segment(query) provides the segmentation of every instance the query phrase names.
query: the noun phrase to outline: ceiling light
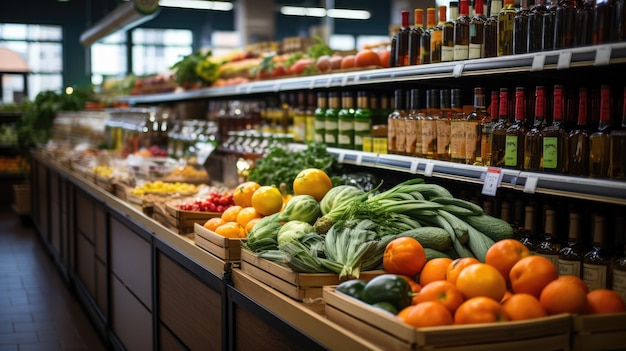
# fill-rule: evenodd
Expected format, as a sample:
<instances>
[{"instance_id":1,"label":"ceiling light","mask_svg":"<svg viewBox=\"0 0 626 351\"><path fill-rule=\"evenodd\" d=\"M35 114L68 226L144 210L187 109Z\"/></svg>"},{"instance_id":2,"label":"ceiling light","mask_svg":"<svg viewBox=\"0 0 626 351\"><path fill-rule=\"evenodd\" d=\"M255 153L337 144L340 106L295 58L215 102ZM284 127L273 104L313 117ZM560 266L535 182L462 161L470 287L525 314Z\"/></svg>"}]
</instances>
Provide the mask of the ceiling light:
<instances>
[{"instance_id":1,"label":"ceiling light","mask_svg":"<svg viewBox=\"0 0 626 351\"><path fill-rule=\"evenodd\" d=\"M132 2L123 2L107 15L82 33L80 37L81 45L88 46L114 32L127 30L137 26L155 17L159 12L157 11L148 15L138 12Z\"/></svg>"},{"instance_id":2,"label":"ceiling light","mask_svg":"<svg viewBox=\"0 0 626 351\"><path fill-rule=\"evenodd\" d=\"M159 0L159 5L163 7L171 7L193 9L211 10L224 11L229 11L233 9L233 4L230 2L210 1L191 0Z\"/></svg>"},{"instance_id":3,"label":"ceiling light","mask_svg":"<svg viewBox=\"0 0 626 351\"><path fill-rule=\"evenodd\" d=\"M332 18L351 19L368 19L372 16L369 11L361 10L339 9L330 9L309 7L284 6L280 8L280 13L284 15L297 16L322 17L328 16Z\"/></svg>"},{"instance_id":4,"label":"ceiling light","mask_svg":"<svg viewBox=\"0 0 626 351\"><path fill-rule=\"evenodd\" d=\"M371 18L369 11L361 10L336 9L330 9L326 12L328 16L333 18L354 19L359 19L363 20Z\"/></svg>"}]
</instances>

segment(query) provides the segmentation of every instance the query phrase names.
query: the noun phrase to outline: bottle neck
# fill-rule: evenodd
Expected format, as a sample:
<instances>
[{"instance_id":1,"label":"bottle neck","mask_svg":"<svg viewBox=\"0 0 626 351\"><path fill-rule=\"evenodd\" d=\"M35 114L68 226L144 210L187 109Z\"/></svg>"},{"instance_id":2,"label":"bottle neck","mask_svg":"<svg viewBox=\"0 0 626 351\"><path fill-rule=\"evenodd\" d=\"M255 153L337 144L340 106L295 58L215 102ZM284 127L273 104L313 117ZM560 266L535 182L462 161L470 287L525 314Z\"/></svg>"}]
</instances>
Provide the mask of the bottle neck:
<instances>
[{"instance_id":1,"label":"bottle neck","mask_svg":"<svg viewBox=\"0 0 626 351\"><path fill-rule=\"evenodd\" d=\"M569 229L568 238L570 241L577 242L579 241L580 233L580 215L577 213L570 213L569 220Z\"/></svg>"},{"instance_id":2,"label":"bottle neck","mask_svg":"<svg viewBox=\"0 0 626 351\"><path fill-rule=\"evenodd\" d=\"M531 206L527 206L525 212L525 216L524 229L529 232L534 233L535 231L534 212L534 208Z\"/></svg>"},{"instance_id":3,"label":"bottle neck","mask_svg":"<svg viewBox=\"0 0 626 351\"><path fill-rule=\"evenodd\" d=\"M508 120L508 91L504 90L505 91L501 90L500 92L499 101L499 110L498 114L499 120L504 121Z\"/></svg>"},{"instance_id":4,"label":"bottle neck","mask_svg":"<svg viewBox=\"0 0 626 351\"><path fill-rule=\"evenodd\" d=\"M535 100L535 121L543 121L545 116L545 97L543 87L537 87L536 91Z\"/></svg>"},{"instance_id":5,"label":"bottle neck","mask_svg":"<svg viewBox=\"0 0 626 351\"><path fill-rule=\"evenodd\" d=\"M490 13L491 17L496 17L498 14L502 9L502 0L491 0Z\"/></svg>"},{"instance_id":6,"label":"bottle neck","mask_svg":"<svg viewBox=\"0 0 626 351\"><path fill-rule=\"evenodd\" d=\"M528 2L529 4L528 0L521 0L520 9L521 10L528 10L529 7Z\"/></svg>"},{"instance_id":7,"label":"bottle neck","mask_svg":"<svg viewBox=\"0 0 626 351\"><path fill-rule=\"evenodd\" d=\"M423 10L421 9L415 9L414 14L414 18L415 26L416 28L420 28L423 27Z\"/></svg>"},{"instance_id":8,"label":"bottle neck","mask_svg":"<svg viewBox=\"0 0 626 351\"><path fill-rule=\"evenodd\" d=\"M469 14L469 4L467 0L461 0L460 4L460 8L459 13L460 11L460 17L467 17Z\"/></svg>"},{"instance_id":9,"label":"bottle neck","mask_svg":"<svg viewBox=\"0 0 626 351\"><path fill-rule=\"evenodd\" d=\"M434 8L428 8L427 11L427 26L428 28L432 28L436 26L436 12Z\"/></svg>"},{"instance_id":10,"label":"bottle neck","mask_svg":"<svg viewBox=\"0 0 626 351\"><path fill-rule=\"evenodd\" d=\"M475 15L484 15L484 9L483 0L475 0L474 9Z\"/></svg>"},{"instance_id":11,"label":"bottle neck","mask_svg":"<svg viewBox=\"0 0 626 351\"><path fill-rule=\"evenodd\" d=\"M554 91L553 112L553 123L555 124L559 123L559 124L563 122L563 109L562 88L560 87L555 87Z\"/></svg>"},{"instance_id":12,"label":"bottle neck","mask_svg":"<svg viewBox=\"0 0 626 351\"><path fill-rule=\"evenodd\" d=\"M447 11L446 6L439 6L438 11L438 17L439 17L438 21L438 25L441 26L446 22L447 15L446 13Z\"/></svg>"},{"instance_id":13,"label":"bottle neck","mask_svg":"<svg viewBox=\"0 0 626 351\"><path fill-rule=\"evenodd\" d=\"M326 108L326 98L322 97L318 97L317 100L317 107L320 108Z\"/></svg>"},{"instance_id":14,"label":"bottle neck","mask_svg":"<svg viewBox=\"0 0 626 351\"><path fill-rule=\"evenodd\" d=\"M584 126L587 124L587 109L588 111L587 102L588 104L587 90L583 88L580 89L579 96L578 117L577 125Z\"/></svg>"},{"instance_id":15,"label":"bottle neck","mask_svg":"<svg viewBox=\"0 0 626 351\"><path fill-rule=\"evenodd\" d=\"M499 95L497 91L492 91L491 95L490 104L491 107L489 112L492 117L494 117L498 115L499 104L498 97Z\"/></svg>"},{"instance_id":16,"label":"bottle neck","mask_svg":"<svg viewBox=\"0 0 626 351\"><path fill-rule=\"evenodd\" d=\"M458 6L450 6L449 11L449 21L453 22L455 20L459 17L459 10Z\"/></svg>"},{"instance_id":17,"label":"bottle neck","mask_svg":"<svg viewBox=\"0 0 626 351\"><path fill-rule=\"evenodd\" d=\"M524 90L519 88L516 92L516 96L515 115L515 121L518 122L525 120L525 103Z\"/></svg>"},{"instance_id":18,"label":"bottle neck","mask_svg":"<svg viewBox=\"0 0 626 351\"><path fill-rule=\"evenodd\" d=\"M611 102L611 92L609 86L602 86L601 91L600 114L600 122L599 129L607 128L610 122Z\"/></svg>"},{"instance_id":19,"label":"bottle neck","mask_svg":"<svg viewBox=\"0 0 626 351\"><path fill-rule=\"evenodd\" d=\"M486 99L484 93L480 92L481 93L475 93L474 100L474 108L477 110L484 110L486 105Z\"/></svg>"},{"instance_id":20,"label":"bottle neck","mask_svg":"<svg viewBox=\"0 0 626 351\"><path fill-rule=\"evenodd\" d=\"M604 247L604 240L605 220L603 216L598 215L594 217L593 234L593 245L599 247Z\"/></svg>"},{"instance_id":21,"label":"bottle neck","mask_svg":"<svg viewBox=\"0 0 626 351\"><path fill-rule=\"evenodd\" d=\"M545 215L545 219L544 234L547 236L551 237L555 237L555 211L553 210L546 210Z\"/></svg>"},{"instance_id":22,"label":"bottle neck","mask_svg":"<svg viewBox=\"0 0 626 351\"><path fill-rule=\"evenodd\" d=\"M368 109L368 99L367 95L359 95L357 101L357 107L360 109Z\"/></svg>"},{"instance_id":23,"label":"bottle neck","mask_svg":"<svg viewBox=\"0 0 626 351\"><path fill-rule=\"evenodd\" d=\"M330 96L328 102L328 107L332 109L335 109L339 107L339 97L337 96Z\"/></svg>"}]
</instances>

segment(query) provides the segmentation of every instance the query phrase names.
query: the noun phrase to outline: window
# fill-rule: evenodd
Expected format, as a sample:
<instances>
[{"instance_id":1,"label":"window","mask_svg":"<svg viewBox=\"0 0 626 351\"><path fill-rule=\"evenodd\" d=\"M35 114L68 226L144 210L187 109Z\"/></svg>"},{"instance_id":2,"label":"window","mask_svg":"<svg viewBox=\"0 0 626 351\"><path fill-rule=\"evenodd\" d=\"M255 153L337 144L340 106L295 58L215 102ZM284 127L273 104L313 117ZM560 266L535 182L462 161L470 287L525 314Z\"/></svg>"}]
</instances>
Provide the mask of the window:
<instances>
[{"instance_id":1,"label":"window","mask_svg":"<svg viewBox=\"0 0 626 351\"><path fill-rule=\"evenodd\" d=\"M62 87L63 52L62 39L62 26L49 25L5 24L0 24L0 46L11 50L19 54L27 63L31 71L28 77L28 97L33 100L40 91L51 90L59 91ZM22 77L18 75L6 75L3 79L3 94L0 98L1 103L14 102L20 100L25 89Z\"/></svg>"},{"instance_id":2,"label":"window","mask_svg":"<svg viewBox=\"0 0 626 351\"><path fill-rule=\"evenodd\" d=\"M106 37L101 41L96 43L91 46L91 63L92 83L98 85L102 83L105 77L110 76L118 77L125 76L127 71L126 38L125 32L117 32Z\"/></svg>"},{"instance_id":3,"label":"window","mask_svg":"<svg viewBox=\"0 0 626 351\"><path fill-rule=\"evenodd\" d=\"M193 36L191 31L187 30L165 29L166 30L154 29L136 29L132 31L133 51L133 59L132 70L135 75L144 75L160 73L170 67L177 62L183 57L192 53Z\"/></svg>"},{"instance_id":4,"label":"window","mask_svg":"<svg viewBox=\"0 0 626 351\"><path fill-rule=\"evenodd\" d=\"M217 57L222 57L227 55L233 52L237 48L241 47L241 36L238 32L220 31L214 31L211 36L211 44L212 56Z\"/></svg>"}]
</instances>

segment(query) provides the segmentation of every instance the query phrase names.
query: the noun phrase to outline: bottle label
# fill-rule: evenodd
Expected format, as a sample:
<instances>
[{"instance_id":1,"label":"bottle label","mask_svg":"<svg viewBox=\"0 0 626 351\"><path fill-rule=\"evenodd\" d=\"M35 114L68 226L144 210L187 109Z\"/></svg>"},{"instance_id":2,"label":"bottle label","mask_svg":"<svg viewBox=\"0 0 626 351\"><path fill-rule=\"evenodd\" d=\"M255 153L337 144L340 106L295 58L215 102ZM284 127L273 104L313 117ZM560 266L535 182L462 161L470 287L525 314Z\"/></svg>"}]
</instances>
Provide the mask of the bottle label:
<instances>
[{"instance_id":1,"label":"bottle label","mask_svg":"<svg viewBox=\"0 0 626 351\"><path fill-rule=\"evenodd\" d=\"M345 147L351 148L353 143L354 127L354 121L347 119L340 119L338 125L338 145Z\"/></svg>"},{"instance_id":2,"label":"bottle label","mask_svg":"<svg viewBox=\"0 0 626 351\"><path fill-rule=\"evenodd\" d=\"M341 147L347 148L351 148L352 146L352 136L351 134L339 133L338 136L338 145Z\"/></svg>"},{"instance_id":3,"label":"bottle label","mask_svg":"<svg viewBox=\"0 0 626 351\"><path fill-rule=\"evenodd\" d=\"M396 128L395 124L395 120L389 117L388 122L387 143L387 147L388 151L395 151L396 149L396 137L395 128Z\"/></svg>"},{"instance_id":4,"label":"bottle label","mask_svg":"<svg viewBox=\"0 0 626 351\"><path fill-rule=\"evenodd\" d=\"M603 289L607 288L607 267L602 265L584 264L583 267L583 280L587 285L590 291L598 289Z\"/></svg>"},{"instance_id":5,"label":"bottle label","mask_svg":"<svg viewBox=\"0 0 626 351\"><path fill-rule=\"evenodd\" d=\"M369 120L358 120L354 122L354 129L355 133L364 134L369 134L370 132L370 128L371 128Z\"/></svg>"},{"instance_id":6,"label":"bottle label","mask_svg":"<svg viewBox=\"0 0 626 351\"><path fill-rule=\"evenodd\" d=\"M315 136L315 120L313 116L311 115L306 115L305 118L305 141L309 142L314 140L315 139L314 134Z\"/></svg>"},{"instance_id":7,"label":"bottle label","mask_svg":"<svg viewBox=\"0 0 626 351\"><path fill-rule=\"evenodd\" d=\"M546 169L556 169L558 165L558 158L557 158L559 150L558 149L558 137L543 137L543 167Z\"/></svg>"},{"instance_id":8,"label":"bottle label","mask_svg":"<svg viewBox=\"0 0 626 351\"><path fill-rule=\"evenodd\" d=\"M422 139L421 141L422 147L421 149L423 154L433 153L436 152L436 121L432 120L426 120L422 122L422 128L421 133Z\"/></svg>"},{"instance_id":9,"label":"bottle label","mask_svg":"<svg viewBox=\"0 0 626 351\"><path fill-rule=\"evenodd\" d=\"M454 59L455 61L468 59L469 55L469 45L455 45L454 48Z\"/></svg>"},{"instance_id":10,"label":"bottle label","mask_svg":"<svg viewBox=\"0 0 626 351\"><path fill-rule=\"evenodd\" d=\"M468 58L470 59L474 59L483 57L482 55L483 45L481 44L471 44L470 42L469 47Z\"/></svg>"},{"instance_id":11,"label":"bottle label","mask_svg":"<svg viewBox=\"0 0 626 351\"><path fill-rule=\"evenodd\" d=\"M479 124L478 121L467 121L465 125L466 147L465 145L466 157L465 155L466 160L471 160L473 161L480 157L480 150L478 150L478 146L480 142Z\"/></svg>"},{"instance_id":12,"label":"bottle label","mask_svg":"<svg viewBox=\"0 0 626 351\"><path fill-rule=\"evenodd\" d=\"M395 121L396 133L396 150L399 151L404 152L406 143L406 120L402 119L399 119Z\"/></svg>"},{"instance_id":13,"label":"bottle label","mask_svg":"<svg viewBox=\"0 0 626 351\"><path fill-rule=\"evenodd\" d=\"M517 159L518 149L518 136L508 135L506 136L505 159L505 166L514 167L518 165Z\"/></svg>"},{"instance_id":14,"label":"bottle label","mask_svg":"<svg viewBox=\"0 0 626 351\"><path fill-rule=\"evenodd\" d=\"M451 134L450 125L450 121L446 120L437 120L436 124L437 136L437 153L441 155L448 155L450 150L450 132Z\"/></svg>"},{"instance_id":15,"label":"bottle label","mask_svg":"<svg viewBox=\"0 0 626 351\"><path fill-rule=\"evenodd\" d=\"M416 150L415 148L416 146L417 135L418 121L413 119L405 121L406 129L405 151L410 155L415 154Z\"/></svg>"},{"instance_id":16,"label":"bottle label","mask_svg":"<svg viewBox=\"0 0 626 351\"><path fill-rule=\"evenodd\" d=\"M625 302L626 300L626 271L617 270L613 270L613 284L612 289L622 296Z\"/></svg>"},{"instance_id":17,"label":"bottle label","mask_svg":"<svg viewBox=\"0 0 626 351\"><path fill-rule=\"evenodd\" d=\"M325 123L325 133L324 142L329 145L336 145L337 143L337 139L338 125L337 121L332 121L326 120Z\"/></svg>"},{"instance_id":18,"label":"bottle label","mask_svg":"<svg viewBox=\"0 0 626 351\"><path fill-rule=\"evenodd\" d=\"M464 121L451 121L451 157L457 159L465 159L465 128Z\"/></svg>"},{"instance_id":19,"label":"bottle label","mask_svg":"<svg viewBox=\"0 0 626 351\"><path fill-rule=\"evenodd\" d=\"M293 121L293 125L294 131L293 138L294 142L303 142L305 138L306 128L306 124L305 116L303 115L295 115Z\"/></svg>"},{"instance_id":20,"label":"bottle label","mask_svg":"<svg viewBox=\"0 0 626 351\"><path fill-rule=\"evenodd\" d=\"M581 277L581 262L579 261L572 261L560 259L558 261L558 267L559 275L572 275L577 277Z\"/></svg>"},{"instance_id":21,"label":"bottle label","mask_svg":"<svg viewBox=\"0 0 626 351\"><path fill-rule=\"evenodd\" d=\"M454 47L446 46L442 46L442 54L441 61L444 62L450 62L454 60Z\"/></svg>"},{"instance_id":22,"label":"bottle label","mask_svg":"<svg viewBox=\"0 0 626 351\"><path fill-rule=\"evenodd\" d=\"M541 256L547 259L554 264L555 267L558 271L560 268L560 262L559 257L558 255L540 254L538 253L535 255L540 256Z\"/></svg>"}]
</instances>

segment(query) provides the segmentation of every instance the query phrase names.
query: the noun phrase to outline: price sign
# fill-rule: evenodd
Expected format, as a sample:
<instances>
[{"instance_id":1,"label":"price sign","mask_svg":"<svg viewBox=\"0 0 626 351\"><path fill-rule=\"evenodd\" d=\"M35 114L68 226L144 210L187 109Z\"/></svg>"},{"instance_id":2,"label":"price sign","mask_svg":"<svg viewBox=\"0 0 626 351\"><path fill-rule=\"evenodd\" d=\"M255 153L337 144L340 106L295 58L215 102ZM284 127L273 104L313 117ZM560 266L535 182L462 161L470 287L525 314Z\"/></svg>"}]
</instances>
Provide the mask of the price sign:
<instances>
[{"instance_id":1,"label":"price sign","mask_svg":"<svg viewBox=\"0 0 626 351\"><path fill-rule=\"evenodd\" d=\"M531 66L531 71L542 71L544 68L545 62L545 58L546 58L545 54L538 54L533 57L532 68Z\"/></svg>"},{"instance_id":2,"label":"price sign","mask_svg":"<svg viewBox=\"0 0 626 351\"><path fill-rule=\"evenodd\" d=\"M485 175L485 177L482 190L482 194L491 196L495 196L503 176L501 168L489 167Z\"/></svg>"},{"instance_id":3,"label":"price sign","mask_svg":"<svg viewBox=\"0 0 626 351\"><path fill-rule=\"evenodd\" d=\"M599 46L597 49L594 64L596 66L603 65L607 65L610 63L611 53L611 46Z\"/></svg>"},{"instance_id":4,"label":"price sign","mask_svg":"<svg viewBox=\"0 0 626 351\"><path fill-rule=\"evenodd\" d=\"M410 172L415 173L416 173L418 168L419 162L416 160L411 161Z\"/></svg>"},{"instance_id":5,"label":"price sign","mask_svg":"<svg viewBox=\"0 0 626 351\"><path fill-rule=\"evenodd\" d=\"M572 53L571 51L564 51L559 54L559 55L557 63L557 69L569 69L571 61Z\"/></svg>"},{"instance_id":6,"label":"price sign","mask_svg":"<svg viewBox=\"0 0 626 351\"><path fill-rule=\"evenodd\" d=\"M535 193L538 181L538 177L536 176L528 176L525 183L524 190L525 193L529 193L533 194Z\"/></svg>"},{"instance_id":7,"label":"price sign","mask_svg":"<svg viewBox=\"0 0 626 351\"><path fill-rule=\"evenodd\" d=\"M428 162L425 167L424 174L425 176L430 177L431 177L434 169L435 164L431 162Z\"/></svg>"}]
</instances>

